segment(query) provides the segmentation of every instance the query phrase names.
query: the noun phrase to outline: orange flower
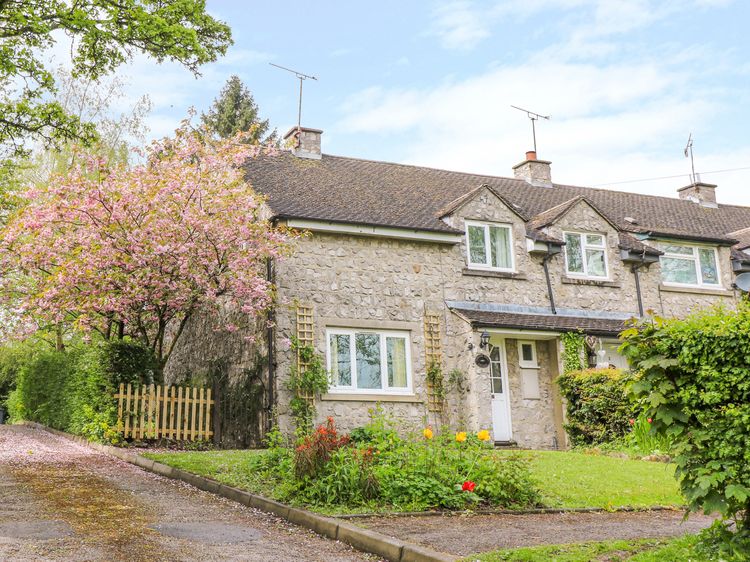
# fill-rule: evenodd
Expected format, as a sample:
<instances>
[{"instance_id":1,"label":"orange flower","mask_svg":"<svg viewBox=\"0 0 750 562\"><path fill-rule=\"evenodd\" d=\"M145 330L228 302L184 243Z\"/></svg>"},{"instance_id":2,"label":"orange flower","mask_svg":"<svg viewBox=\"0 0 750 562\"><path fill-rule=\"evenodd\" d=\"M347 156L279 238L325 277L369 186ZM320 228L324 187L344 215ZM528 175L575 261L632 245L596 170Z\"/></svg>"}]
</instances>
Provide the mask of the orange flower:
<instances>
[{"instance_id":1,"label":"orange flower","mask_svg":"<svg viewBox=\"0 0 750 562\"><path fill-rule=\"evenodd\" d=\"M428 427L423 430L423 435L425 439L430 440L433 438L433 432L431 428Z\"/></svg>"},{"instance_id":2,"label":"orange flower","mask_svg":"<svg viewBox=\"0 0 750 562\"><path fill-rule=\"evenodd\" d=\"M466 441L467 437L467 436L466 432L457 432L455 438L457 442L461 443Z\"/></svg>"},{"instance_id":3,"label":"orange flower","mask_svg":"<svg viewBox=\"0 0 750 562\"><path fill-rule=\"evenodd\" d=\"M489 441L490 439L490 434L488 430L480 430L477 434L477 438L481 441Z\"/></svg>"}]
</instances>

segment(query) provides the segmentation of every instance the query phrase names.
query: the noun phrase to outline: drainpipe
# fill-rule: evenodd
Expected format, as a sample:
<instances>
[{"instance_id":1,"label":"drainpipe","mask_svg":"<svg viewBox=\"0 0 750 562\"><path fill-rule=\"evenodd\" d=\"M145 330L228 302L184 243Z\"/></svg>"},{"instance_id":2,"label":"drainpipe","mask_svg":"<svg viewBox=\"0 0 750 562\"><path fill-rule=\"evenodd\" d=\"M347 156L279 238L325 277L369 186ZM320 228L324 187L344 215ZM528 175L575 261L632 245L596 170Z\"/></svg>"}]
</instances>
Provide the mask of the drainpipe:
<instances>
[{"instance_id":1,"label":"drainpipe","mask_svg":"<svg viewBox=\"0 0 750 562\"><path fill-rule=\"evenodd\" d=\"M276 362L274 340L275 333L274 328L275 312L273 302L268 313L267 342L268 340L268 370L267 409L267 431L271 431L273 424L274 390L275 378L275 368ZM272 258L268 258L266 272L268 282L272 284L275 282L275 278L274 263Z\"/></svg>"},{"instance_id":2,"label":"drainpipe","mask_svg":"<svg viewBox=\"0 0 750 562\"><path fill-rule=\"evenodd\" d=\"M631 265L631 270L634 276L638 307L639 317L643 318L644 314L642 296L640 284L640 276L639 272L640 268L643 264L643 262L639 263L635 263Z\"/></svg>"},{"instance_id":3,"label":"drainpipe","mask_svg":"<svg viewBox=\"0 0 750 562\"><path fill-rule=\"evenodd\" d=\"M548 265L548 261L556 254L549 252L543 257L542 262L546 280L549 301L552 314L557 314L555 304L552 286L550 276Z\"/></svg>"}]
</instances>

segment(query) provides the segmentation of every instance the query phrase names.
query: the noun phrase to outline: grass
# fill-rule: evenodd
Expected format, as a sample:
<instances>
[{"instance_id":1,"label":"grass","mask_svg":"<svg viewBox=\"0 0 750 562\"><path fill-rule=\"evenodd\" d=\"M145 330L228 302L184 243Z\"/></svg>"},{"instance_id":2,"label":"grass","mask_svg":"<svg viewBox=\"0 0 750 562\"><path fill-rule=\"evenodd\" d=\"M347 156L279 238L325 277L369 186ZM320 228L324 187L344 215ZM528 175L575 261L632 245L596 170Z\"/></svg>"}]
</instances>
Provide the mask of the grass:
<instances>
[{"instance_id":1,"label":"grass","mask_svg":"<svg viewBox=\"0 0 750 562\"><path fill-rule=\"evenodd\" d=\"M624 506L648 508L658 505L675 506L684 504L673 475L673 465L573 452L547 451L521 452L530 458L532 471L540 486L546 507L580 508L591 507L609 509ZM260 450L223 451L144 453L148 458L243 489L272 498L276 498L273 484L263 480L249 468L250 458L264 452ZM351 513L373 511L365 508L357 510L346 510ZM503 451L496 454L510 454ZM334 513L329 510L321 510L328 513Z\"/></svg>"},{"instance_id":2,"label":"grass","mask_svg":"<svg viewBox=\"0 0 750 562\"><path fill-rule=\"evenodd\" d=\"M592 542L563 545L552 545L501 550L469 556L463 560L467 562L479 561L484 562L586 562L594 560L601 561L656 562L706 562L710 559L697 555L694 548L698 540L697 536L690 535L676 539L649 539L629 541L618 540L614 541Z\"/></svg>"},{"instance_id":3,"label":"grass","mask_svg":"<svg viewBox=\"0 0 750 562\"><path fill-rule=\"evenodd\" d=\"M532 460L531 469L540 486L546 506L570 508L593 507L608 509L626 506L634 507L679 506L685 503L679 491L674 475L674 465L575 452L549 451L526 452Z\"/></svg>"}]
</instances>

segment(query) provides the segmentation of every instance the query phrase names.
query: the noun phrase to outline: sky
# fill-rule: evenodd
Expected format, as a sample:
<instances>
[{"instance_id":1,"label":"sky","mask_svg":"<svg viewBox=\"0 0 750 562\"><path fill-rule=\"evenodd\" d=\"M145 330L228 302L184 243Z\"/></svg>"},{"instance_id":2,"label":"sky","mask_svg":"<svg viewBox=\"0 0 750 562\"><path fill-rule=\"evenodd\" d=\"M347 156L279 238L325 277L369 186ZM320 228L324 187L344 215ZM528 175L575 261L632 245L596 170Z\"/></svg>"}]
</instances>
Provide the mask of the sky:
<instances>
[{"instance_id":1,"label":"sky","mask_svg":"<svg viewBox=\"0 0 750 562\"><path fill-rule=\"evenodd\" d=\"M294 76L269 65L270 61L318 77L304 83L302 125L323 130L323 153L512 177L512 168L532 146L530 120L511 103L551 117L537 122L538 156L551 162L554 182L670 196L690 182L690 161L682 155L690 133L694 139L695 167L702 181L716 183L719 203L750 205L750 35L745 30L750 17L750 3L745 0L645 0L401 1L382 0L378 2L322 1L255 2L235 0L208 0L208 12L231 25L235 42L224 58L203 68L198 79L174 63L161 65L141 55L118 72L129 81L123 106L148 93L153 107L147 121L152 137L168 136L192 107L205 111L230 75L237 74L252 92L263 116L282 133L296 123L298 83Z\"/></svg>"}]
</instances>

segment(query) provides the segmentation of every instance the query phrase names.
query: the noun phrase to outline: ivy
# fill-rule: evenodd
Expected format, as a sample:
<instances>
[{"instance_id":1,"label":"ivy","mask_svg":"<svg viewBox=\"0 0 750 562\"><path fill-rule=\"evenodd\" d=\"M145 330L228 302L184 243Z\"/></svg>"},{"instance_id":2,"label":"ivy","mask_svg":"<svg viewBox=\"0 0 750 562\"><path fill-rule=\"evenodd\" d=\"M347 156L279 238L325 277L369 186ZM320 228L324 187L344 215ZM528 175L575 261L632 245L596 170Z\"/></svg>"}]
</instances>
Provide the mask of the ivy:
<instances>
[{"instance_id":1,"label":"ivy","mask_svg":"<svg viewBox=\"0 0 750 562\"><path fill-rule=\"evenodd\" d=\"M427 380L430 390L436 401L441 403L446 397L446 389L443 372L439 362L432 360L427 367Z\"/></svg>"},{"instance_id":2,"label":"ivy","mask_svg":"<svg viewBox=\"0 0 750 562\"><path fill-rule=\"evenodd\" d=\"M296 354L303 368L301 371L295 364L291 367L287 387L292 392L293 396L290 402L290 406L297 430L303 433L308 431L312 428L316 410L314 404L314 395L328 392L329 384L329 376L324 364L322 355L317 353L312 345L303 345L296 336L290 338L292 351Z\"/></svg>"},{"instance_id":3,"label":"ivy","mask_svg":"<svg viewBox=\"0 0 750 562\"><path fill-rule=\"evenodd\" d=\"M579 332L569 332L561 334L561 339L563 343L563 375L575 371L579 371L585 367L583 358L583 354L585 342L583 333Z\"/></svg>"}]
</instances>

